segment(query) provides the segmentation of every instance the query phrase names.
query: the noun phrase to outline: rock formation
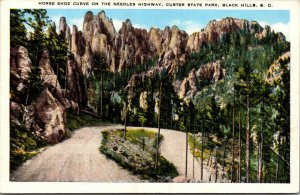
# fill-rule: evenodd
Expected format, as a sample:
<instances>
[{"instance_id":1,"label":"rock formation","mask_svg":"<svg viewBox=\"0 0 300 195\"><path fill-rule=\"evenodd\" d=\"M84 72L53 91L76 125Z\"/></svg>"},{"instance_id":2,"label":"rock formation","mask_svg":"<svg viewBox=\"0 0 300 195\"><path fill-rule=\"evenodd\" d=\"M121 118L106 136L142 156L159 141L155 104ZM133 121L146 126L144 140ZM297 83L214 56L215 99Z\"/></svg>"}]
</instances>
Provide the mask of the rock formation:
<instances>
[{"instance_id":1,"label":"rock formation","mask_svg":"<svg viewBox=\"0 0 300 195\"><path fill-rule=\"evenodd\" d=\"M290 52L285 52L287 53L282 54L278 59L273 62L273 63L269 68L265 77L265 79L268 83L273 84L274 82L278 82L278 81L282 80L282 75L284 72L282 68L281 69L280 61L286 60L286 59L290 58ZM288 63L286 68L289 69L290 69L290 63Z\"/></svg>"},{"instance_id":2,"label":"rock formation","mask_svg":"<svg viewBox=\"0 0 300 195\"><path fill-rule=\"evenodd\" d=\"M10 56L10 88L11 92L9 97L15 101L10 101L10 115L11 125L19 126L23 123L29 129L33 120L33 110L32 106L25 106L27 99L27 94L28 92L30 75L32 70L32 62L28 55L28 51L25 47L21 46L17 46L11 49Z\"/></svg>"},{"instance_id":3,"label":"rock formation","mask_svg":"<svg viewBox=\"0 0 300 195\"><path fill-rule=\"evenodd\" d=\"M66 39L67 42L70 47L71 35L70 28L67 24L66 19L65 17L61 17L59 23L59 33L63 33L65 35Z\"/></svg>"},{"instance_id":4,"label":"rock formation","mask_svg":"<svg viewBox=\"0 0 300 195\"><path fill-rule=\"evenodd\" d=\"M34 126L36 131L42 131L46 138L49 143L56 143L61 140L64 136L66 130L65 125L65 121L66 109L70 107L69 102L63 96L61 87L53 70L50 63L48 51L43 51L39 64L39 68L41 69L41 79L43 87L43 90L35 102L34 110L35 122Z\"/></svg>"},{"instance_id":5,"label":"rock formation","mask_svg":"<svg viewBox=\"0 0 300 195\"><path fill-rule=\"evenodd\" d=\"M39 66L41 75L40 76L43 89L34 102L30 105L23 105L21 100L20 103L12 101L10 102L11 118L11 122L16 126L23 124L28 128L32 128L32 134L50 143L56 143L64 137L66 129L65 124L65 120L66 110L71 106L68 100L64 98L61 87L53 70L50 63L48 51L44 51L39 62ZM31 61L28 56L27 49L21 46L16 47L11 49L11 77L15 79L11 81L16 82L16 89L20 91L28 87L26 82L28 81L32 66ZM19 98L13 98L17 100Z\"/></svg>"},{"instance_id":6,"label":"rock formation","mask_svg":"<svg viewBox=\"0 0 300 195\"><path fill-rule=\"evenodd\" d=\"M220 63L220 59L219 61L211 62L201 66L198 70L192 69L188 76L189 77L184 78L182 82L178 81L178 80L173 82L174 87L176 91L180 98L184 98L186 100L191 98L195 96L197 92L201 89L201 85L205 85L209 82L216 82L222 79L225 75L225 69L223 69Z\"/></svg>"},{"instance_id":7,"label":"rock formation","mask_svg":"<svg viewBox=\"0 0 300 195\"><path fill-rule=\"evenodd\" d=\"M128 19L122 23L120 30L116 32L112 19L107 17L104 10L95 15L89 10L84 17L82 32L78 30L77 26L73 26L71 36L66 35L71 40L70 47L73 57L68 63L68 86L69 94L87 94L85 86L80 83L85 82L81 79L89 76L93 69L95 56L104 56L109 70L113 72L118 72L130 67L137 66L145 63L147 59L158 59L155 67L145 72L138 75L134 75L129 84L133 84L139 80L151 75L163 69L167 71L168 74L172 75L178 66L183 65L188 59L189 53L195 51L199 51L202 45L225 41L229 38L230 34L236 32L250 33L257 38L261 39L267 36L270 32L270 27L266 26L263 28L256 22L233 18L225 18L219 21L214 20L210 21L206 27L200 31L189 35L175 26L171 28L167 26L163 29L152 28L148 31L144 29L134 28L130 20ZM204 80L209 79L218 80L224 75L216 70L221 68L213 65L207 65L202 67L203 69L195 71L195 78ZM71 95L76 97L71 98L76 105L77 102L80 108L86 105L86 100L78 95ZM63 16L60 21L60 31L67 34L68 26ZM191 79L181 82L188 87ZM284 40L284 36L280 37L278 39ZM186 95L186 91L180 94ZM191 94L196 92L192 89Z\"/></svg>"},{"instance_id":8,"label":"rock formation","mask_svg":"<svg viewBox=\"0 0 300 195\"><path fill-rule=\"evenodd\" d=\"M229 18L225 18L219 21L213 20L209 22L205 29L202 29L202 31L193 33L189 38L186 46L186 50L189 51L198 51L203 43L215 43L219 41L221 42L227 39L230 34L230 33L237 32L249 33L253 34L258 33L262 33L263 29L257 22L253 21L248 21L243 19ZM266 28L270 28L267 25ZM259 36L261 35L257 35L255 36Z\"/></svg>"},{"instance_id":9,"label":"rock formation","mask_svg":"<svg viewBox=\"0 0 300 195\"><path fill-rule=\"evenodd\" d=\"M83 29L81 33L76 26L73 26L70 50L75 55L75 61L80 67L83 75L89 75L93 67L93 59L95 55L104 55L108 65L108 69L114 72L121 71L129 67L136 66L143 64L149 59L159 58L157 65L166 67L169 74L173 74L177 66L187 61L189 52L198 51L204 43L208 44L215 43L219 41L224 41L229 38L230 33L237 32L250 33L254 35L259 39L263 38L270 33L269 27L262 28L257 22L233 18L225 18L219 21L214 20L210 21L206 27L200 31L189 35L175 26L171 28L167 26L164 30L152 28L148 31L144 29L134 28L129 19L123 22L119 33L115 30L112 19L108 18L103 10L96 15L89 11L84 15ZM67 32L68 26L63 16L60 21L60 31Z\"/></svg>"},{"instance_id":10,"label":"rock formation","mask_svg":"<svg viewBox=\"0 0 300 195\"><path fill-rule=\"evenodd\" d=\"M84 79L83 75L80 71L80 67L73 58L72 56L67 62L67 79L66 92L66 96L69 100L72 106L72 109L77 111L78 112L79 107L84 107L85 103L85 99L84 95L86 90L84 84Z\"/></svg>"},{"instance_id":11,"label":"rock formation","mask_svg":"<svg viewBox=\"0 0 300 195\"><path fill-rule=\"evenodd\" d=\"M62 139L64 138L65 133L66 129L65 124L65 109L62 103L57 100L46 86L44 89L38 98L37 98L34 112L35 114L35 120L36 124L34 125L35 129L34 130L39 132L43 132L44 135L49 143L56 143Z\"/></svg>"},{"instance_id":12,"label":"rock formation","mask_svg":"<svg viewBox=\"0 0 300 195\"><path fill-rule=\"evenodd\" d=\"M18 46L10 49L10 73L11 77L10 79L12 83L16 88L19 91L24 92L26 86L31 72L32 63L30 59L29 58L27 49L21 46Z\"/></svg>"}]
</instances>

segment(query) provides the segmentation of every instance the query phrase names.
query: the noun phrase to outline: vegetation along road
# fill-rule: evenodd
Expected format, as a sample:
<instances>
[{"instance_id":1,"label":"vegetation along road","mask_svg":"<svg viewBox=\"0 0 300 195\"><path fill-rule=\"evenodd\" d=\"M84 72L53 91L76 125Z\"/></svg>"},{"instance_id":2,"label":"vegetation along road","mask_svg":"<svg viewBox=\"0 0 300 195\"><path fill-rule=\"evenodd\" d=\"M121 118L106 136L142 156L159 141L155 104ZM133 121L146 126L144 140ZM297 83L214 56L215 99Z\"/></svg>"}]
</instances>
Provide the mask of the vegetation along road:
<instances>
[{"instance_id":1,"label":"vegetation along road","mask_svg":"<svg viewBox=\"0 0 300 195\"><path fill-rule=\"evenodd\" d=\"M25 163L11 175L11 181L75 181L98 182L141 182L138 177L131 174L126 170L121 168L114 161L107 159L104 155L100 153L99 148L101 143L102 137L101 131L105 129L114 129L122 126L108 126L104 127L86 127L75 131L71 138L53 146L49 146L47 149ZM161 129L161 132L164 138L160 148L163 156L175 165L180 175L185 176L185 133L172 130ZM190 152L188 154L188 178L193 178L193 173L192 168L193 158ZM195 170L194 175L196 180L200 180L200 164L195 159ZM204 167L203 182L209 182L209 171L207 167ZM147 128L147 129L156 131L158 129L152 128ZM212 181L214 181L212 176Z\"/></svg>"}]
</instances>

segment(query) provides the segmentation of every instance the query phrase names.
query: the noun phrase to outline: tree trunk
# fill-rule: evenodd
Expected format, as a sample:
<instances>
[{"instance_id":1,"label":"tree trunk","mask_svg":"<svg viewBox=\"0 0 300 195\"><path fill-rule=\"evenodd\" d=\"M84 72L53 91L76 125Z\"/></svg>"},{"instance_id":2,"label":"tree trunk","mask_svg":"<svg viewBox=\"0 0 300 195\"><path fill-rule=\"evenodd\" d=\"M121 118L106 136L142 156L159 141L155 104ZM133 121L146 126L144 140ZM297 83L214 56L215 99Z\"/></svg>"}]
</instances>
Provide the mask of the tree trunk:
<instances>
[{"instance_id":1,"label":"tree trunk","mask_svg":"<svg viewBox=\"0 0 300 195\"><path fill-rule=\"evenodd\" d=\"M210 149L207 165L209 165L210 164L211 154L212 153Z\"/></svg>"},{"instance_id":2,"label":"tree trunk","mask_svg":"<svg viewBox=\"0 0 300 195\"><path fill-rule=\"evenodd\" d=\"M217 156L217 149L215 149L215 183L217 183L218 176L218 172L217 159L218 161Z\"/></svg>"},{"instance_id":3,"label":"tree trunk","mask_svg":"<svg viewBox=\"0 0 300 195\"><path fill-rule=\"evenodd\" d=\"M160 96L159 101L159 106L158 121L158 132L157 136L156 151L156 157L155 164L155 168L156 170L158 166L159 154L159 146L160 130L160 119L161 109L161 105L162 89L162 82L160 82L160 87L159 92Z\"/></svg>"},{"instance_id":4,"label":"tree trunk","mask_svg":"<svg viewBox=\"0 0 300 195\"><path fill-rule=\"evenodd\" d=\"M101 86L100 101L100 117L103 117L103 75L101 72ZM126 114L127 116L127 113Z\"/></svg>"},{"instance_id":5,"label":"tree trunk","mask_svg":"<svg viewBox=\"0 0 300 195\"><path fill-rule=\"evenodd\" d=\"M234 148L235 140L235 119L234 121L235 117L234 108L233 109L233 120L232 135L232 157L231 172L231 183L233 182L234 172L234 161L235 157L234 154L235 146Z\"/></svg>"},{"instance_id":6,"label":"tree trunk","mask_svg":"<svg viewBox=\"0 0 300 195\"><path fill-rule=\"evenodd\" d=\"M263 127L264 115L262 115L262 121L260 129L260 135L259 133L260 139L258 145L258 172L257 179L258 183L262 183L262 177L263 161L263 133L262 135ZM262 107L264 107L264 97L262 97Z\"/></svg>"},{"instance_id":7,"label":"tree trunk","mask_svg":"<svg viewBox=\"0 0 300 195\"><path fill-rule=\"evenodd\" d=\"M225 141L223 153L223 160L222 167L222 171L224 171L225 165L226 151L228 140L227 136L225 139Z\"/></svg>"},{"instance_id":8,"label":"tree trunk","mask_svg":"<svg viewBox=\"0 0 300 195\"><path fill-rule=\"evenodd\" d=\"M64 96L66 99L67 85L68 71L68 63L66 66L65 73L66 71L65 77L65 81L64 85L65 91L64 92ZM97 106L96 105L96 107L97 107Z\"/></svg>"},{"instance_id":9,"label":"tree trunk","mask_svg":"<svg viewBox=\"0 0 300 195\"><path fill-rule=\"evenodd\" d=\"M238 118L239 122L239 157L238 172L238 181L240 184L241 180L241 121L240 114L241 114L239 111L239 120Z\"/></svg>"},{"instance_id":10,"label":"tree trunk","mask_svg":"<svg viewBox=\"0 0 300 195\"><path fill-rule=\"evenodd\" d=\"M262 173L263 163L262 165L263 161L262 155L263 147L263 141L262 132L260 135L261 139L258 144L258 161L257 165L258 163L257 177L257 181L258 183L262 183Z\"/></svg>"},{"instance_id":11,"label":"tree trunk","mask_svg":"<svg viewBox=\"0 0 300 195\"><path fill-rule=\"evenodd\" d=\"M30 92L31 83L29 81L28 88L25 102L25 105L28 105L28 101Z\"/></svg>"},{"instance_id":12,"label":"tree trunk","mask_svg":"<svg viewBox=\"0 0 300 195\"><path fill-rule=\"evenodd\" d=\"M125 110L125 114L124 125L124 140L128 139L126 137L127 128L126 130L127 124L127 111L128 107L126 102L125 104L126 106Z\"/></svg>"},{"instance_id":13,"label":"tree trunk","mask_svg":"<svg viewBox=\"0 0 300 195\"><path fill-rule=\"evenodd\" d=\"M249 183L250 181L250 138L251 134L250 123L250 110L249 99L249 95L247 95L246 101L247 113L246 120L247 124L246 137L246 183Z\"/></svg>"},{"instance_id":14,"label":"tree trunk","mask_svg":"<svg viewBox=\"0 0 300 195\"><path fill-rule=\"evenodd\" d=\"M261 148L260 155L260 164L259 177L260 183L262 183L263 175L263 168L264 164L263 159L263 150L264 138L261 132L261 136L262 142L261 140L261 145L260 150Z\"/></svg>"},{"instance_id":15,"label":"tree trunk","mask_svg":"<svg viewBox=\"0 0 300 195\"><path fill-rule=\"evenodd\" d=\"M204 154L203 156L204 150L204 136L203 127L203 123L201 123L201 182L203 179L203 163L204 159L203 161Z\"/></svg>"},{"instance_id":16,"label":"tree trunk","mask_svg":"<svg viewBox=\"0 0 300 195\"><path fill-rule=\"evenodd\" d=\"M58 72L59 69L58 70L59 65L60 64L56 64L56 74L57 74L55 86L57 89L58 78L59 74L59 70Z\"/></svg>"},{"instance_id":17,"label":"tree trunk","mask_svg":"<svg viewBox=\"0 0 300 195\"><path fill-rule=\"evenodd\" d=\"M279 157L277 157L276 167L275 176L275 181L277 184L279 172Z\"/></svg>"},{"instance_id":18,"label":"tree trunk","mask_svg":"<svg viewBox=\"0 0 300 195\"><path fill-rule=\"evenodd\" d=\"M29 82L29 84L26 97L25 104L26 105L28 105L28 101L30 94L31 82ZM37 48L39 48L37 44L36 58L35 64L35 68L37 68L38 59L38 55L39 49Z\"/></svg>"},{"instance_id":19,"label":"tree trunk","mask_svg":"<svg viewBox=\"0 0 300 195\"><path fill-rule=\"evenodd\" d=\"M261 145L260 141L258 141L257 152L257 183L260 183L260 178L259 180L260 176L260 172L259 174L260 168L260 143Z\"/></svg>"},{"instance_id":20,"label":"tree trunk","mask_svg":"<svg viewBox=\"0 0 300 195\"><path fill-rule=\"evenodd\" d=\"M171 116L170 127L171 130L173 128L172 124L173 126L172 122L173 124L173 116ZM172 114L172 113L171 112L171 114Z\"/></svg>"},{"instance_id":21,"label":"tree trunk","mask_svg":"<svg viewBox=\"0 0 300 195\"><path fill-rule=\"evenodd\" d=\"M290 165L288 161L287 161L281 156L279 155L281 154L276 153L271 147L270 150L278 157L279 157L280 160L284 163L286 168L284 169L290 169Z\"/></svg>"},{"instance_id":22,"label":"tree trunk","mask_svg":"<svg viewBox=\"0 0 300 195\"><path fill-rule=\"evenodd\" d=\"M192 161L193 169L193 180L195 177L194 170L195 172L194 167L195 153L195 124L194 122L193 136L193 163Z\"/></svg>"},{"instance_id":23,"label":"tree trunk","mask_svg":"<svg viewBox=\"0 0 300 195\"><path fill-rule=\"evenodd\" d=\"M185 176L187 179L187 175L188 163L188 134L187 123L186 126L186 150L185 165Z\"/></svg>"},{"instance_id":24,"label":"tree trunk","mask_svg":"<svg viewBox=\"0 0 300 195\"><path fill-rule=\"evenodd\" d=\"M116 75L115 77L116 74L113 74L113 85L115 90L116 86L116 77L115 79Z\"/></svg>"}]
</instances>

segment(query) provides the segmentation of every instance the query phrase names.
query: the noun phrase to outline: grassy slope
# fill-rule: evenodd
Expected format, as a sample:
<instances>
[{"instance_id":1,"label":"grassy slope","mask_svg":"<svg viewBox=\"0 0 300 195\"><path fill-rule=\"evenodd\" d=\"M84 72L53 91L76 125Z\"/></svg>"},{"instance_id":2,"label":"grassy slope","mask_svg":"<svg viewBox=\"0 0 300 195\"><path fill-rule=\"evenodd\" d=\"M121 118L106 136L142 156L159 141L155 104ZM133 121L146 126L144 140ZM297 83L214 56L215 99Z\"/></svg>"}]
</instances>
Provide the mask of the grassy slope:
<instances>
[{"instance_id":1,"label":"grassy slope","mask_svg":"<svg viewBox=\"0 0 300 195\"><path fill-rule=\"evenodd\" d=\"M141 179L145 179L156 180L156 181L163 177L168 177L172 178L178 175L178 172L173 164L168 161L161 155L159 160L160 166L155 170L153 164L147 164L147 166L137 166L133 163L125 162L120 154L118 154L108 147L108 142L110 142L110 131L102 131L103 137L102 144L99 150L109 158L115 161L122 167L130 171L134 174L139 175ZM152 161L154 164L155 158L156 145L157 137L156 133L142 129L138 129L134 130L127 130L127 142L139 146L142 152L142 136L147 140L151 140L146 144L145 150L152 156ZM123 138L123 130L119 130L117 134L120 138ZM161 135L160 142L163 138ZM122 144L122 142L118 144Z\"/></svg>"},{"instance_id":2,"label":"grassy slope","mask_svg":"<svg viewBox=\"0 0 300 195\"><path fill-rule=\"evenodd\" d=\"M46 143L34 137L29 130L22 126L11 126L10 131L10 170L14 170L21 165L27 160L31 158L36 155L39 151L40 148L45 147Z\"/></svg>"}]
</instances>

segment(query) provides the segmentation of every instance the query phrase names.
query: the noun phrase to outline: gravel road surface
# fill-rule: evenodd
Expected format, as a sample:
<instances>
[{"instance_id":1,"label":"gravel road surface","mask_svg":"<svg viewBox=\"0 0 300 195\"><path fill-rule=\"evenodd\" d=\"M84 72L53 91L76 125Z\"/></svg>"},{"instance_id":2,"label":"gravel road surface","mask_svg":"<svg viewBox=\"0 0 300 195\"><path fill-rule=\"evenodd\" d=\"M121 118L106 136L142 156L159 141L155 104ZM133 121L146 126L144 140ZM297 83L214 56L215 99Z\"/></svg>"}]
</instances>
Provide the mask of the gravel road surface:
<instances>
[{"instance_id":1,"label":"gravel road surface","mask_svg":"<svg viewBox=\"0 0 300 195\"><path fill-rule=\"evenodd\" d=\"M101 131L105 129L111 129L123 126L110 126L108 127L87 127L76 130L73 134L72 137L58 144L48 147L47 149L31 159L25 162L24 164L11 174L11 181L32 181L65 182L79 181L84 182L143 182L126 170L121 168L113 161L106 158L99 150L101 144L102 136ZM172 130L161 129L161 132L164 137L160 148L162 157L163 156L175 165L180 175L185 175L185 133ZM188 178L193 179L193 157L189 151L188 156ZM194 180L200 180L200 164L196 159L194 162L195 167L194 176ZM209 182L209 170L205 165L203 182ZM146 129L157 131L157 128L148 128ZM214 181L214 177L212 176L211 180Z\"/></svg>"}]
</instances>

